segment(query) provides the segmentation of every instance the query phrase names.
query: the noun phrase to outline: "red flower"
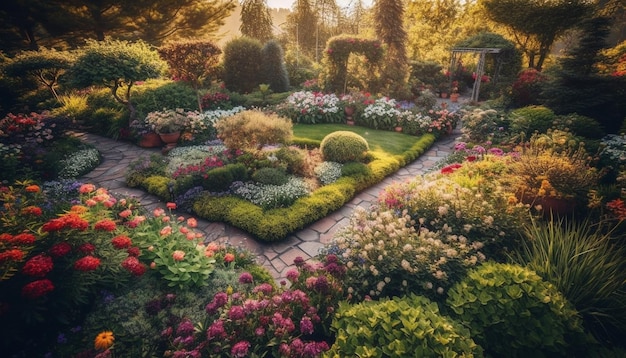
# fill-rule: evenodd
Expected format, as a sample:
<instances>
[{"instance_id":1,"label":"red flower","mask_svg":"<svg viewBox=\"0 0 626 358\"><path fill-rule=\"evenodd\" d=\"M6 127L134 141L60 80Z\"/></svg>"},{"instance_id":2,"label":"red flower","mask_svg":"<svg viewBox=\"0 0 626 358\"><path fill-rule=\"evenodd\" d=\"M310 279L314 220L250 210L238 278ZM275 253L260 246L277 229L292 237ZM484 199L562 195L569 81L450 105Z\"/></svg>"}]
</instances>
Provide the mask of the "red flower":
<instances>
[{"instance_id":1,"label":"red flower","mask_svg":"<svg viewBox=\"0 0 626 358\"><path fill-rule=\"evenodd\" d=\"M18 262L22 260L24 256L24 252L18 249L12 249L2 252L0 252L0 263L2 263L6 261L11 261Z\"/></svg>"},{"instance_id":2,"label":"red flower","mask_svg":"<svg viewBox=\"0 0 626 358\"><path fill-rule=\"evenodd\" d=\"M72 248L70 244L66 242L62 242L52 246L48 252L51 256L56 258L64 256L71 252Z\"/></svg>"},{"instance_id":3,"label":"red flower","mask_svg":"<svg viewBox=\"0 0 626 358\"><path fill-rule=\"evenodd\" d=\"M113 246L117 249L121 249L128 248L132 245L131 239L127 236L123 235L120 235L113 238L112 241Z\"/></svg>"},{"instance_id":4,"label":"red flower","mask_svg":"<svg viewBox=\"0 0 626 358\"><path fill-rule=\"evenodd\" d=\"M12 237L14 238L10 241L13 243L17 245L24 245L22 246L32 245L35 241L36 239L34 235L29 233L22 233Z\"/></svg>"},{"instance_id":5,"label":"red flower","mask_svg":"<svg viewBox=\"0 0 626 358\"><path fill-rule=\"evenodd\" d=\"M76 261L74 265L74 269L85 272L89 271L93 271L97 269L99 267L100 263L100 259L97 258L92 256L88 255Z\"/></svg>"},{"instance_id":6,"label":"red flower","mask_svg":"<svg viewBox=\"0 0 626 358\"><path fill-rule=\"evenodd\" d=\"M441 169L441 173L444 174L450 174L452 173L461 167L462 167L462 165L458 163L454 163L454 164L449 165Z\"/></svg>"},{"instance_id":7,"label":"red flower","mask_svg":"<svg viewBox=\"0 0 626 358\"><path fill-rule=\"evenodd\" d=\"M144 274L146 270L146 266L140 262L137 258L137 257L132 256L128 256L122 263L122 267L129 271L129 272L135 276L140 276Z\"/></svg>"},{"instance_id":8,"label":"red flower","mask_svg":"<svg viewBox=\"0 0 626 358\"><path fill-rule=\"evenodd\" d=\"M43 280L38 280L27 284L22 288L21 293L23 297L30 299L35 299L41 297L50 292L54 290L54 286L52 282L48 279L41 279Z\"/></svg>"},{"instance_id":9,"label":"red flower","mask_svg":"<svg viewBox=\"0 0 626 358\"><path fill-rule=\"evenodd\" d=\"M24 275L36 277L43 277L50 272L53 268L53 263L52 258L44 254L40 254L33 257L27 261L22 269L22 272Z\"/></svg>"},{"instance_id":10,"label":"red flower","mask_svg":"<svg viewBox=\"0 0 626 358\"><path fill-rule=\"evenodd\" d=\"M476 156L472 155L468 156L467 155L466 159L468 162L472 162L476 160Z\"/></svg>"},{"instance_id":11,"label":"red flower","mask_svg":"<svg viewBox=\"0 0 626 358\"><path fill-rule=\"evenodd\" d=\"M231 253L226 253L224 256L224 261L228 263L234 261L235 257L235 255Z\"/></svg>"},{"instance_id":12,"label":"red flower","mask_svg":"<svg viewBox=\"0 0 626 358\"><path fill-rule=\"evenodd\" d=\"M62 218L55 218L57 219L52 219L44 224L43 223L42 230L42 231L47 232L54 232L62 230L64 228L65 224Z\"/></svg>"},{"instance_id":13,"label":"red flower","mask_svg":"<svg viewBox=\"0 0 626 358\"><path fill-rule=\"evenodd\" d=\"M36 206L30 206L23 208L21 212L22 212L23 215L42 216L42 209Z\"/></svg>"},{"instance_id":14,"label":"red flower","mask_svg":"<svg viewBox=\"0 0 626 358\"><path fill-rule=\"evenodd\" d=\"M176 203L171 202L167 202L166 205L167 208L171 210L177 209L176 208Z\"/></svg>"},{"instance_id":15,"label":"red flower","mask_svg":"<svg viewBox=\"0 0 626 358\"><path fill-rule=\"evenodd\" d=\"M140 249L137 247L129 247L127 251L128 255L131 256L138 257L140 254Z\"/></svg>"},{"instance_id":16,"label":"red flower","mask_svg":"<svg viewBox=\"0 0 626 358\"><path fill-rule=\"evenodd\" d=\"M1 233L0 236L0 242L4 242L8 243L12 241L13 237L14 236L8 233Z\"/></svg>"},{"instance_id":17,"label":"red flower","mask_svg":"<svg viewBox=\"0 0 626 358\"><path fill-rule=\"evenodd\" d=\"M89 243L85 243L78 248L78 251L85 254L89 254L94 252L95 251L95 247L93 244Z\"/></svg>"},{"instance_id":18,"label":"red flower","mask_svg":"<svg viewBox=\"0 0 626 358\"><path fill-rule=\"evenodd\" d=\"M105 219L96 223L94 227L95 230L107 231L110 232L115 230L116 228L116 223L113 221L109 219Z\"/></svg>"}]
</instances>

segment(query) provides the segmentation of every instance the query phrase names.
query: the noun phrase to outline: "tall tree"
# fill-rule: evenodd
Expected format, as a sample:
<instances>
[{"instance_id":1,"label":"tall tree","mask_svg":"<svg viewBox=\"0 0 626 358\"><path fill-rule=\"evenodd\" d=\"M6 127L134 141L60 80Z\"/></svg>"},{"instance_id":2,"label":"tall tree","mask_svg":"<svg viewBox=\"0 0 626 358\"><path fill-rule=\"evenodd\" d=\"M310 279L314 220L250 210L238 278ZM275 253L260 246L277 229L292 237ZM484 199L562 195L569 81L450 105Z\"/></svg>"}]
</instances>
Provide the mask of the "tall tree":
<instances>
[{"instance_id":1,"label":"tall tree","mask_svg":"<svg viewBox=\"0 0 626 358\"><path fill-rule=\"evenodd\" d=\"M407 41L407 34L403 27L403 22L404 8L402 0L377 0L374 6L375 29L377 35L382 42L387 45L387 61L385 69L383 71L383 81L390 94L397 97L402 97L408 94L407 80L408 72L408 64L405 45Z\"/></svg>"},{"instance_id":2,"label":"tall tree","mask_svg":"<svg viewBox=\"0 0 626 358\"><path fill-rule=\"evenodd\" d=\"M87 39L103 40L107 37L131 40L141 39L152 44L159 45L165 38L182 37L199 37L216 31L234 8L234 0L136 0L132 1L116 0L19 0L15 1L5 1L0 4L0 34L7 34L12 41L8 44L5 38L0 39L10 47L2 47L11 52L26 48L37 49L40 41L44 41L43 45L56 48L60 45L79 46Z\"/></svg>"},{"instance_id":3,"label":"tall tree","mask_svg":"<svg viewBox=\"0 0 626 358\"><path fill-rule=\"evenodd\" d=\"M296 44L298 50L303 52L306 56L315 56L316 37L317 15L312 8L310 0L297 0L294 4L293 11L287 17L287 23L285 27L292 42Z\"/></svg>"},{"instance_id":4,"label":"tall tree","mask_svg":"<svg viewBox=\"0 0 626 358\"><path fill-rule=\"evenodd\" d=\"M554 43L557 39L571 29L593 11L593 5L587 0L555 0L551 1L537 0L479 0L479 4L483 7L489 19L508 28L516 43L528 57L528 67L533 67L540 70Z\"/></svg>"},{"instance_id":5,"label":"tall tree","mask_svg":"<svg viewBox=\"0 0 626 358\"><path fill-rule=\"evenodd\" d=\"M264 43L273 38L272 24L272 20L266 0L243 0L241 7L241 21L240 30L243 35L252 38L254 38Z\"/></svg>"}]
</instances>

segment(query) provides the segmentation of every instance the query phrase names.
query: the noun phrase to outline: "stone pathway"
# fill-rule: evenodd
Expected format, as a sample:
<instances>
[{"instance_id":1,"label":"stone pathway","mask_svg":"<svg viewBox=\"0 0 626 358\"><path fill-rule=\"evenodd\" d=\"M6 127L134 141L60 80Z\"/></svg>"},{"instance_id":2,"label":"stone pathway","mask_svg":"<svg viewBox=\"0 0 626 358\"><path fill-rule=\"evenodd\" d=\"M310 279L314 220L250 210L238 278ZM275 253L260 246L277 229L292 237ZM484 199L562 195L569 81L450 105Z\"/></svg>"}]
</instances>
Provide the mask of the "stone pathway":
<instances>
[{"instance_id":1,"label":"stone pathway","mask_svg":"<svg viewBox=\"0 0 626 358\"><path fill-rule=\"evenodd\" d=\"M292 267L294 259L299 256L306 260L316 255L319 249L331 240L336 232L347 225L354 209L358 206L367 208L376 201L379 192L388 185L394 182L403 181L423 174L430 168L453 151L454 142L459 133L458 127L453 134L439 140L418 159L401 169L378 184L359 193L343 207L328 216L289 236L285 240L275 243L268 243L257 241L250 234L224 223L207 221L198 218L198 229L206 233L207 241L228 242L232 244L245 247L257 255L258 263L266 267L277 281L284 279L288 270ZM126 142L122 142L88 133L77 132L73 134L82 140L95 146L103 156L102 162L95 170L78 179L106 188L111 192L123 196L137 198L145 208L151 211L158 207L165 208L165 203L155 196L141 190L127 187L125 183L125 175L130 163L142 156L148 156L154 153L160 153L160 149L146 149ZM186 218L190 215L182 213Z\"/></svg>"}]
</instances>

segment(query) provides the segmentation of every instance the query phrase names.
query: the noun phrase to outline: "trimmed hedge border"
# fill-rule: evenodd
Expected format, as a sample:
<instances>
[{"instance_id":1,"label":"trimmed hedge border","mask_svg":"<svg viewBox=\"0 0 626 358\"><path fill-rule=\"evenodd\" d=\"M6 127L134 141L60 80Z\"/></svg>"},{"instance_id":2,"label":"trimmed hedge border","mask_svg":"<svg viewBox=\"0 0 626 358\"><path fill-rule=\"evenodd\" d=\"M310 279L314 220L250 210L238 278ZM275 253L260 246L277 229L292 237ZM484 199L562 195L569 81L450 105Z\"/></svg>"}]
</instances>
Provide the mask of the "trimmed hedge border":
<instances>
[{"instance_id":1,"label":"trimmed hedge border","mask_svg":"<svg viewBox=\"0 0 626 358\"><path fill-rule=\"evenodd\" d=\"M436 138L430 133L419 138L411 148L401 155L397 155L386 159L374 158L368 165L372 174L368 176L363 175L342 177L334 183L322 187L305 197L298 199L291 207L266 210L243 199L232 197L212 197L208 195L202 195L193 203L193 210L198 216L210 221L225 222L241 229L253 235L260 240L268 242L278 241L337 210L349 201L359 192L382 181L386 177L417 158L432 146Z\"/></svg>"}]
</instances>

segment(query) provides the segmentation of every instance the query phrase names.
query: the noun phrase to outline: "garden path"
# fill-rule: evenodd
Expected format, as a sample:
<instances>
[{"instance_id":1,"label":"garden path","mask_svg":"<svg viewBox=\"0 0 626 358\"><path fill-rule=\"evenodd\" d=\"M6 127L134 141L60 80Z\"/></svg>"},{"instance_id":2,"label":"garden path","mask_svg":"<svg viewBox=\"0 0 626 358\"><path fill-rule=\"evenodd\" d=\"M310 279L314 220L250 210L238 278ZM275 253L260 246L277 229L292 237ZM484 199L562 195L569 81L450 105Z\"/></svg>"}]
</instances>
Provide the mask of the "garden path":
<instances>
[{"instance_id":1,"label":"garden path","mask_svg":"<svg viewBox=\"0 0 626 358\"><path fill-rule=\"evenodd\" d=\"M460 132L459 126L451 135L442 138L436 142L426 152L413 162L401 169L378 184L359 193L343 207L329 215L294 233L281 242L271 243L260 242L242 230L220 222L211 222L198 218L198 228L206 234L207 241L227 242L231 244L245 247L257 255L259 264L263 265L277 281L283 280L293 264L294 259L299 256L306 260L317 255L319 249L331 240L336 232L348 224L353 210L358 206L367 208L377 200L378 193L385 187L394 182L403 181L424 174L438 162L452 152L454 143ZM79 180L97 185L121 196L137 198L149 212L158 207L165 209L165 203L155 196L139 189L126 187L125 174L131 162L141 157L160 152L160 149L142 148L130 143L118 141L89 133L76 132L72 133L82 140L93 145L101 152L103 159L99 166ZM184 217L189 217L189 213L181 213ZM455 104L447 103L450 109Z\"/></svg>"}]
</instances>

